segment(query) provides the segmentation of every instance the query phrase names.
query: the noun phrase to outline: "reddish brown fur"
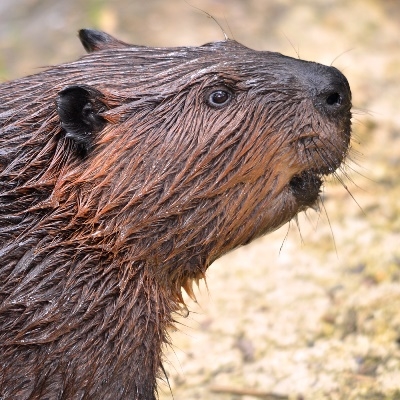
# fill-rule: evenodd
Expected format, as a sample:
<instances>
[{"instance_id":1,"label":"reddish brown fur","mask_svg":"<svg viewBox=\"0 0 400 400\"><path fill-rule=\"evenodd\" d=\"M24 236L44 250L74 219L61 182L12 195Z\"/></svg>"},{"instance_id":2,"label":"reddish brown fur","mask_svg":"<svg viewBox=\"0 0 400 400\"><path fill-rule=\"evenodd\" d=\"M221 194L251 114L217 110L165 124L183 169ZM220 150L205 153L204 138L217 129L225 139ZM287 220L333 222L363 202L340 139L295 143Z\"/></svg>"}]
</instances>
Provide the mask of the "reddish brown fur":
<instances>
[{"instance_id":1,"label":"reddish brown fur","mask_svg":"<svg viewBox=\"0 0 400 400\"><path fill-rule=\"evenodd\" d=\"M273 53L253 51L231 40L193 48L166 49L130 46L101 33L82 31L81 37L86 49L94 52L75 62L52 68L38 74L0 85L0 340L0 396L4 399L155 399L157 377L160 373L162 344L168 342L166 330L174 322L171 314L180 307L182 286L190 293L192 281L203 278L210 263L225 253L277 228L317 201L322 175L333 172L340 164L348 151L350 135L350 91L346 80L337 70ZM68 136L67 124L60 125L60 91L74 85L85 85L98 91L92 100L94 112L106 122L98 131L84 132L84 144ZM210 93L221 88L232 93L232 100L222 108L211 107L207 100ZM329 97L339 92L341 99Z\"/></svg>"}]
</instances>

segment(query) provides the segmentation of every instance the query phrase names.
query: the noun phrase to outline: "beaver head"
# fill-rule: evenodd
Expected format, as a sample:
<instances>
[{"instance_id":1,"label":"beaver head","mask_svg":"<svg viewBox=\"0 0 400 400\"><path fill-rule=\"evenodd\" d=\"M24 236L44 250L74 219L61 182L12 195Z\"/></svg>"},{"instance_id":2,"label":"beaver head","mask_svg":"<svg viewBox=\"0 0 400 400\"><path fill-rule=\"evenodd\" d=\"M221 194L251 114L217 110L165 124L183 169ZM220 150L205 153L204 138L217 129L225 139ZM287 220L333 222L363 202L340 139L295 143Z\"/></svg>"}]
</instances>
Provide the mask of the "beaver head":
<instances>
[{"instance_id":1,"label":"beaver head","mask_svg":"<svg viewBox=\"0 0 400 400\"><path fill-rule=\"evenodd\" d=\"M191 283L203 277L210 263L225 253L279 227L317 202L324 176L333 173L341 164L348 151L351 131L351 95L348 81L337 69L268 52L252 50L232 40L207 44L199 47L153 48L129 45L101 32L82 29L79 36L89 54L81 59L0 86L0 252L2 259L0 274L0 395L18 399L45 397L154 399L156 377L161 366L161 346L167 339L166 329L173 321L171 314L182 303L181 288L192 294Z\"/></svg>"}]
</instances>

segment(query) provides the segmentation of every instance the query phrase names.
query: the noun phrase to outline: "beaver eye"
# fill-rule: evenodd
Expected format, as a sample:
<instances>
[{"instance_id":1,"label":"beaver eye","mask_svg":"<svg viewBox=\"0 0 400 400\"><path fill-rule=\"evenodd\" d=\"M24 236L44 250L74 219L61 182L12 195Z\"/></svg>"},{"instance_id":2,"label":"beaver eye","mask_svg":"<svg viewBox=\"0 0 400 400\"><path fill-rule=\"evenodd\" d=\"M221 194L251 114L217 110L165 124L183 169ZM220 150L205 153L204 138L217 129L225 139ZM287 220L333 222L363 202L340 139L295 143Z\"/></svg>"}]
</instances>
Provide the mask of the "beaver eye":
<instances>
[{"instance_id":1,"label":"beaver eye","mask_svg":"<svg viewBox=\"0 0 400 400\"><path fill-rule=\"evenodd\" d=\"M219 89L211 92L208 96L207 101L208 105L209 105L215 108L219 108L224 106L228 104L232 98L232 93L225 89Z\"/></svg>"}]
</instances>

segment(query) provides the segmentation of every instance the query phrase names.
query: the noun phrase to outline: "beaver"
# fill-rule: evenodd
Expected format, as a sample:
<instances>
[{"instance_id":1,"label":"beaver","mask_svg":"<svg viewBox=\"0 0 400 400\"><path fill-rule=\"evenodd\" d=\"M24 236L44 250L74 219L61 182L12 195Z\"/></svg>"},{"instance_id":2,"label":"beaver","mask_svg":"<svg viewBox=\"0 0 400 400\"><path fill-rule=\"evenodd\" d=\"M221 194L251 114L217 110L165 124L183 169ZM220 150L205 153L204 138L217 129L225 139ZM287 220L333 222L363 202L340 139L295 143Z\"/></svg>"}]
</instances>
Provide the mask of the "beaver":
<instances>
[{"instance_id":1,"label":"beaver","mask_svg":"<svg viewBox=\"0 0 400 400\"><path fill-rule=\"evenodd\" d=\"M163 375L162 345L170 342L168 332L174 322L174 314L183 306L182 289L193 297L192 284L203 278L209 265L225 253L283 225L301 212L318 204L324 177L335 173L349 152L351 133L351 91L347 80L337 69L267 51L255 51L229 39L196 47L158 48L130 45L100 31L85 29L78 32L87 54L77 61L51 67L36 74L0 85L0 373L0 398L5 399L125 399L155 400L157 393L156 381Z\"/></svg>"}]
</instances>

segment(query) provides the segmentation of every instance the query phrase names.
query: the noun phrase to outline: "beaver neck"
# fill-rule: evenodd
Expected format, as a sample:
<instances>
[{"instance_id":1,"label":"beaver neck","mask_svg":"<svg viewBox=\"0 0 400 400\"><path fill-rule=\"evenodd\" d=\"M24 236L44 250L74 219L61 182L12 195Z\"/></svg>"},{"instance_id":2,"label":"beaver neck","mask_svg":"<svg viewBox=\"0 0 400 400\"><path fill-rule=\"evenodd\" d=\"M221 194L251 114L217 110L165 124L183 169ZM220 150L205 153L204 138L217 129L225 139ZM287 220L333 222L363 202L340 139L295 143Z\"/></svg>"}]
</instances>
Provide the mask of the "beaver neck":
<instances>
[{"instance_id":1,"label":"beaver neck","mask_svg":"<svg viewBox=\"0 0 400 400\"><path fill-rule=\"evenodd\" d=\"M162 345L168 342L167 329L172 323L171 313L176 307L144 265L128 266L123 267L116 261L102 259L100 255L75 254L65 246L50 246L44 238L33 251L26 249L14 264L6 256L7 272L5 282L2 282L2 298L0 304L0 316L8 316L0 324L0 358L2 362L0 381L7 391L1 394L8 398L60 398L82 398L125 399L156 400L156 380L162 368ZM18 255L15 251L9 253L10 257ZM56 259L58 268L54 269Z\"/></svg>"}]
</instances>

